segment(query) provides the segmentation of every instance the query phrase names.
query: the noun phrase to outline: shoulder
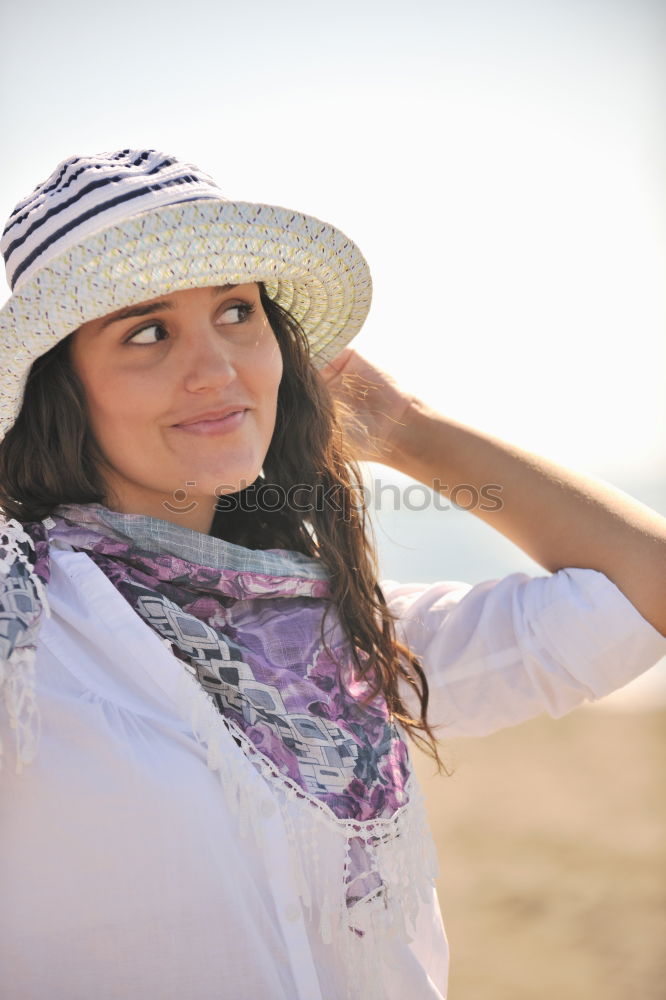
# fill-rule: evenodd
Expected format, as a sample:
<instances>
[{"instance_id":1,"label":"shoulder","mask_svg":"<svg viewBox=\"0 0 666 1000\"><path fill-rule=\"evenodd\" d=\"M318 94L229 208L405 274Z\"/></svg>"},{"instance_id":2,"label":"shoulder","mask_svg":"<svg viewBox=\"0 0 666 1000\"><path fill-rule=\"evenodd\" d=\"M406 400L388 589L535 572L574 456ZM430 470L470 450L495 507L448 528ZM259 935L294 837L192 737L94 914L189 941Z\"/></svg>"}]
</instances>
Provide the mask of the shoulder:
<instances>
[{"instance_id":1,"label":"shoulder","mask_svg":"<svg viewBox=\"0 0 666 1000\"><path fill-rule=\"evenodd\" d=\"M8 660L15 647L29 644L43 612L49 614L46 588L49 577L48 536L42 523L35 523L25 526L15 519L0 516L0 661Z\"/></svg>"},{"instance_id":2,"label":"shoulder","mask_svg":"<svg viewBox=\"0 0 666 1000\"><path fill-rule=\"evenodd\" d=\"M40 521L23 524L17 520L0 514L0 580L12 575L38 575L44 583L48 582L48 568L49 564L48 551L48 535L45 525Z\"/></svg>"},{"instance_id":3,"label":"shoulder","mask_svg":"<svg viewBox=\"0 0 666 1000\"><path fill-rule=\"evenodd\" d=\"M28 560L34 562L34 543L31 536L19 521L0 514L0 571L8 572L11 567L18 561Z\"/></svg>"}]
</instances>

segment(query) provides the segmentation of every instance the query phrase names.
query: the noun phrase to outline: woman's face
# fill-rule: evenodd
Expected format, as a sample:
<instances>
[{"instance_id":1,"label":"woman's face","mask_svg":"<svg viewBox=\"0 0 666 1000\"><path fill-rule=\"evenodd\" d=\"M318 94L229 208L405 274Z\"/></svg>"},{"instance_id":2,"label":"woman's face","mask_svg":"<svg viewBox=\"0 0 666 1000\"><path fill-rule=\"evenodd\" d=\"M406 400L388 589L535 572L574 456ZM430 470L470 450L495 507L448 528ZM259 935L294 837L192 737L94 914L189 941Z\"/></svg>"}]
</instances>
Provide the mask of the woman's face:
<instances>
[{"instance_id":1,"label":"woman's face","mask_svg":"<svg viewBox=\"0 0 666 1000\"><path fill-rule=\"evenodd\" d=\"M71 337L71 362L85 389L92 431L109 467L101 470L109 490L108 505L127 513L144 513L208 533L212 522L216 495L235 492L258 478L275 426L278 388L282 374L282 360L277 341L261 304L258 284L197 288L174 293L121 310L82 325Z\"/></svg>"}]
</instances>

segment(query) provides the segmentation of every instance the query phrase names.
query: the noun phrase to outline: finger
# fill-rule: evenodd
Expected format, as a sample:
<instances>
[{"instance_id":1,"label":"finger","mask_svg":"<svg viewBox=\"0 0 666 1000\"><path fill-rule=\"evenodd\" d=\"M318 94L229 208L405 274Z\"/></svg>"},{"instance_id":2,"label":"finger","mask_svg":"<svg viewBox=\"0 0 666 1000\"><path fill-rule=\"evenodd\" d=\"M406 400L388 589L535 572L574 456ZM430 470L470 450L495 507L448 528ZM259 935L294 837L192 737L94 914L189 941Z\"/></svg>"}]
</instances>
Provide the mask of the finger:
<instances>
[{"instance_id":1,"label":"finger","mask_svg":"<svg viewBox=\"0 0 666 1000\"><path fill-rule=\"evenodd\" d=\"M345 369L349 364L352 358L355 353L353 349L349 348L345 348L330 361L326 363L324 367L320 369L320 373L326 382L342 374Z\"/></svg>"}]
</instances>

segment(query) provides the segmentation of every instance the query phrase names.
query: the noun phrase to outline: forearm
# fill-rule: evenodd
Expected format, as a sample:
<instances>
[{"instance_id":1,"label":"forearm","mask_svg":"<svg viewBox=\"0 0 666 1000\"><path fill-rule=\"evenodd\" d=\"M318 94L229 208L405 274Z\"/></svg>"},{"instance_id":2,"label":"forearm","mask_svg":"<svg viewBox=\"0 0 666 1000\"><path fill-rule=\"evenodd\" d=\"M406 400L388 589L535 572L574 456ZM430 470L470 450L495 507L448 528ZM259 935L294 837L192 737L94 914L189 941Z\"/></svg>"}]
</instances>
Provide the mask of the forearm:
<instances>
[{"instance_id":1,"label":"forearm","mask_svg":"<svg viewBox=\"0 0 666 1000\"><path fill-rule=\"evenodd\" d=\"M570 470L495 437L442 416L414 399L402 419L403 433L395 440L390 465L447 496L463 484L475 489L481 501L469 510L508 538L551 573L565 567L592 568L604 573L627 597L647 621L666 636L666 519L646 506L609 485ZM498 501L484 504L480 491L492 484Z\"/></svg>"}]
</instances>

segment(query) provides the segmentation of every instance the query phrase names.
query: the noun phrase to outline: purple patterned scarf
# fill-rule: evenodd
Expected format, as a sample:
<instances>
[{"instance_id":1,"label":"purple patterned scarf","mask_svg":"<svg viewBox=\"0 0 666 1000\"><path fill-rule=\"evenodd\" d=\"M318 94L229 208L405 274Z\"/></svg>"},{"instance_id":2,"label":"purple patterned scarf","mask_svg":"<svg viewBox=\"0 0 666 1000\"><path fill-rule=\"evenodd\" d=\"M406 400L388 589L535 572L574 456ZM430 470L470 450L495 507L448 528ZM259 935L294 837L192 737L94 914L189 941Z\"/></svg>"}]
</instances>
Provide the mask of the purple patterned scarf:
<instances>
[{"instance_id":1,"label":"purple patterned scarf","mask_svg":"<svg viewBox=\"0 0 666 1000\"><path fill-rule=\"evenodd\" d=\"M61 506L49 520L24 525L36 545L37 573L48 580L46 532L74 549L86 552L133 608L160 637L170 641L173 653L194 669L198 679L223 715L233 719L255 746L307 794L323 801L339 819L365 820L390 817L406 800L407 748L389 714L384 697L378 694L368 706L359 703L368 690L368 682L358 679L347 640L331 602L327 575L319 560L284 550L251 550L155 518L115 513L98 504ZM321 637L322 619L327 610L325 634L327 651Z\"/></svg>"}]
</instances>

